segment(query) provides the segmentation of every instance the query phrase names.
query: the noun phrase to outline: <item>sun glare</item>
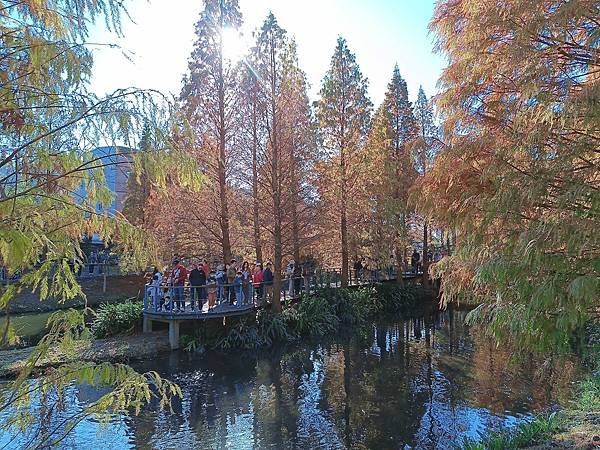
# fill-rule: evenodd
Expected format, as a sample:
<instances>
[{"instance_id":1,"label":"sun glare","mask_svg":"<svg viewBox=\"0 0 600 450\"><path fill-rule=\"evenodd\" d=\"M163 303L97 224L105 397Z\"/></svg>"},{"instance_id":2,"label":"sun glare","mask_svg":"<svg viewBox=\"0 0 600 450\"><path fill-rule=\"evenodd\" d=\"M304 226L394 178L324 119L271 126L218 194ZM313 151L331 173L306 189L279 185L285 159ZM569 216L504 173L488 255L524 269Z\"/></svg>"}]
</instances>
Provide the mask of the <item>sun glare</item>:
<instances>
[{"instance_id":1,"label":"sun glare","mask_svg":"<svg viewBox=\"0 0 600 450\"><path fill-rule=\"evenodd\" d=\"M222 30L223 46L223 57L233 62L235 62L243 58L247 50L247 46L242 35L239 31L232 28L225 28Z\"/></svg>"}]
</instances>

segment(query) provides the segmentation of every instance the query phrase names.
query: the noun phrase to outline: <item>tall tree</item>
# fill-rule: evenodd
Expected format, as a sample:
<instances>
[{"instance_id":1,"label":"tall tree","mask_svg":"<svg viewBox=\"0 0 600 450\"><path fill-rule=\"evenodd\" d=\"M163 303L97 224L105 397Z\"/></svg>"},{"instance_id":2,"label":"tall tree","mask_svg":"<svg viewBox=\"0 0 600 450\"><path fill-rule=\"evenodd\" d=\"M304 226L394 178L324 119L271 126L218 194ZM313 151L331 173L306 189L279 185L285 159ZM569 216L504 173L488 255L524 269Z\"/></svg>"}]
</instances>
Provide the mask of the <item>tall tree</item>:
<instances>
[{"instance_id":1,"label":"tall tree","mask_svg":"<svg viewBox=\"0 0 600 450\"><path fill-rule=\"evenodd\" d=\"M253 57L256 52L252 52L247 58L242 77L240 103L240 120L242 131L240 142L242 147L238 152L244 156L244 170L251 176L249 181L246 176L244 180L249 185L252 199L252 232L255 257L257 261L263 261L263 240L261 236L261 226L259 185L259 175L261 163L260 158L263 153L265 128L263 123L264 115L264 103L261 99L261 86L254 68L255 62Z\"/></svg>"},{"instance_id":2,"label":"tall tree","mask_svg":"<svg viewBox=\"0 0 600 450\"><path fill-rule=\"evenodd\" d=\"M228 160L235 114L235 100L238 88L234 62L224 57L224 29L238 29L242 23L242 18L237 0L205 0L205 6L195 27L196 39L188 67L189 73L184 79L181 97L183 107L191 124L196 128L197 144L208 150L205 154L210 155L211 160L205 162L205 167L215 178L218 191L218 222L220 230L223 257L228 262L232 256L230 233L230 216L228 200Z\"/></svg>"},{"instance_id":3,"label":"tall tree","mask_svg":"<svg viewBox=\"0 0 600 450\"><path fill-rule=\"evenodd\" d=\"M274 274L273 291L273 306L275 310L281 310L280 296L283 254L283 224L284 214L282 210L282 204L284 192L284 153L283 149L284 129L284 124L282 120L283 111L280 104L282 83L282 74L283 64L282 57L287 45L286 31L279 26L274 15L269 13L258 34L256 45L255 69L261 84L261 97L264 107L265 115L264 119L267 132L267 141L265 145L265 178L271 202L270 216L272 227L271 231L273 239L273 269Z\"/></svg>"},{"instance_id":4,"label":"tall tree","mask_svg":"<svg viewBox=\"0 0 600 450\"><path fill-rule=\"evenodd\" d=\"M439 150L439 146L438 129L434 122L433 105L428 100L422 87L420 85L417 99L414 110L414 115L416 119L417 130L417 136L413 143L414 159L416 169L421 176L425 176L432 166L435 156ZM423 281L424 285L428 285L429 281L429 254L430 234L428 218L424 216L423 221L423 256L422 260L423 272Z\"/></svg>"},{"instance_id":5,"label":"tall tree","mask_svg":"<svg viewBox=\"0 0 600 450\"><path fill-rule=\"evenodd\" d=\"M375 237L370 241L382 241L388 243L380 256L386 265L389 260L389 255L394 253L399 274L402 273L408 242L408 192L416 177L416 172L412 163L410 146L416 134L417 129L405 82L396 64L382 104L376 112L367 143L367 168L363 184L366 189L365 196L371 200L370 211L375 212L372 216L375 222ZM399 283L403 277L398 277ZM388 238L381 238L382 234Z\"/></svg>"},{"instance_id":6,"label":"tall tree","mask_svg":"<svg viewBox=\"0 0 600 450\"><path fill-rule=\"evenodd\" d=\"M599 86L598 18L600 13L598 1L513 0L501 3L470 0L444 0L437 3L431 27L437 35L438 46L447 56L449 63L441 78L441 92L437 104L444 118L444 140L447 144L422 182L422 210L440 222L457 229L457 251L436 268L442 275L444 300L475 297L482 305L469 317L482 320L497 337L508 337L526 351L537 350L544 352L570 351L589 320L597 319L600 284L600 222L600 152L600 124L596 99Z\"/></svg>"},{"instance_id":7,"label":"tall tree","mask_svg":"<svg viewBox=\"0 0 600 450\"><path fill-rule=\"evenodd\" d=\"M333 188L337 202L326 206L339 212L339 224L341 247L342 285L347 287L349 267L348 204L354 185L353 181L358 174L357 157L363 146L369 126L372 106L367 93L368 81L363 76L354 56L349 49L344 38L338 37L336 48L331 60L330 67L324 78L320 92L320 98L316 103L316 113L324 148L327 150L327 163L330 169L328 173L330 178L329 186Z\"/></svg>"},{"instance_id":8,"label":"tall tree","mask_svg":"<svg viewBox=\"0 0 600 450\"><path fill-rule=\"evenodd\" d=\"M311 238L309 230L314 210L312 206L312 171L316 154L316 142L315 127L308 95L308 85L305 73L300 69L295 41L292 39L283 55L282 88L280 98L281 109L285 112L282 117L285 132L282 144L287 154L285 172L286 192L283 210L289 218L288 222L291 233L287 233L291 242L291 249L290 253L298 265L301 259L301 251Z\"/></svg>"}]
</instances>

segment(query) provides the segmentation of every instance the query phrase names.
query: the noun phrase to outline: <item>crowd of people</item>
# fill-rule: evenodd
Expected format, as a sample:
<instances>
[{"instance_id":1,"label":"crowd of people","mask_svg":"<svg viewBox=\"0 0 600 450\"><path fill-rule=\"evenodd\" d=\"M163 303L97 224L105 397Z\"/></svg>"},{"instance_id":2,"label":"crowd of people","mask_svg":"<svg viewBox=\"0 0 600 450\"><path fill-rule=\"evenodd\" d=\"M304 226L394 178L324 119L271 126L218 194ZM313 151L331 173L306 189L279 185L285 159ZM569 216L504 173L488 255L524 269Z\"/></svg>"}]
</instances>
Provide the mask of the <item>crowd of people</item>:
<instances>
[{"instance_id":1,"label":"crowd of people","mask_svg":"<svg viewBox=\"0 0 600 450\"><path fill-rule=\"evenodd\" d=\"M272 264L268 261L265 266L260 261L252 264L246 261L240 264L235 258L228 263L221 263L211 266L206 259L196 260L186 265L176 257L170 267L162 271L156 267L147 277L147 307L157 311L185 312L188 306L191 311L202 311L206 305L209 311L220 305L228 305L242 308L250 305L261 306L264 302L271 303L273 296L273 288L274 274ZM315 271L313 265L308 263L298 264L291 259L283 273L282 288L290 299L302 293L304 276ZM365 281L365 272L369 272L367 264L356 259L354 265L354 282ZM422 264L421 254L415 249L411 257L411 272L418 273ZM444 255L437 250L432 254L428 254L429 261L438 261ZM392 263L388 277L395 268ZM404 269L408 269L406 262Z\"/></svg>"},{"instance_id":2,"label":"crowd of people","mask_svg":"<svg viewBox=\"0 0 600 450\"><path fill-rule=\"evenodd\" d=\"M268 261L264 267L260 261L251 266L247 260L240 265L237 260L233 259L228 263L217 264L215 269L211 268L207 260L200 260L192 262L188 267L178 259L174 259L170 268L162 272L157 267L149 274L146 286L150 306L156 311L166 311L185 312L188 304L191 311L202 311L206 305L209 311L220 305L226 304L242 308L252 304L258 306L265 302L270 303L273 297L273 283L274 277L272 264ZM291 297L300 292L302 281L302 270L291 260L286 269L286 280L289 291Z\"/></svg>"}]
</instances>

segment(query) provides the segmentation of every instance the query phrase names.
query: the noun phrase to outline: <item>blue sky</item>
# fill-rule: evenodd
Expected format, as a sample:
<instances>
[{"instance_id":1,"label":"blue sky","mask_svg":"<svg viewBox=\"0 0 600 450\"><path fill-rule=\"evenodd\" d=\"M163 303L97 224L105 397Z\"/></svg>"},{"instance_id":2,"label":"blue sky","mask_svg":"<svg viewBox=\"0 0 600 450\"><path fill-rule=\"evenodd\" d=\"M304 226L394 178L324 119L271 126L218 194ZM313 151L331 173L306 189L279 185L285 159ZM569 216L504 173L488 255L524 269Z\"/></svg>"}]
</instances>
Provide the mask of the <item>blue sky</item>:
<instances>
[{"instance_id":1,"label":"blue sky","mask_svg":"<svg viewBox=\"0 0 600 450\"><path fill-rule=\"evenodd\" d=\"M369 94L377 106L382 100L395 63L398 63L402 76L406 79L411 100L415 100L419 85L423 85L428 96L435 94L437 80L445 64L442 56L433 53L433 37L428 32L427 26L433 11L435 0L239 0L244 20L243 35L249 37L252 30L260 26L270 10L274 13L280 23L297 41L301 67L306 71L311 87L311 99L316 99L321 81L328 67L338 34L345 37L363 72L370 80ZM177 95L194 39L193 29L202 8L202 0L131 0L126 4L133 21L123 17L123 38L118 38L98 26L92 32L89 42L118 44L120 48L98 47L95 51L95 66L91 89L101 94L125 87L150 88Z\"/></svg>"}]
</instances>

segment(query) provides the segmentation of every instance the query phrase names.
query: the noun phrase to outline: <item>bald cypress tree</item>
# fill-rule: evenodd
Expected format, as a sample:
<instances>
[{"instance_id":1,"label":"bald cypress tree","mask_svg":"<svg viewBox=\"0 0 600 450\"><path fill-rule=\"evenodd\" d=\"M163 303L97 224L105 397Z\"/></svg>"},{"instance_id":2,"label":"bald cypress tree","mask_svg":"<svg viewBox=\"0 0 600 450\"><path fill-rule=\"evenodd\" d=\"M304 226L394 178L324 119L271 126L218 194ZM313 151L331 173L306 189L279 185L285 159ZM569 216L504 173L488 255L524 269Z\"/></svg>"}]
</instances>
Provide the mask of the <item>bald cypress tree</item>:
<instances>
[{"instance_id":1,"label":"bald cypress tree","mask_svg":"<svg viewBox=\"0 0 600 450\"><path fill-rule=\"evenodd\" d=\"M214 207L220 232L223 256L226 261L231 260L230 223L227 191L228 187L227 161L230 147L235 113L234 105L238 87L235 73L236 65L224 57L223 48L223 30L230 28L237 29L242 25L242 18L237 0L205 0L205 8L201 13L195 29L196 39L188 66L188 73L184 78L184 83L181 95L182 106L195 132L195 144L204 148L209 158L204 161L205 169L214 179L218 193Z\"/></svg>"},{"instance_id":2,"label":"bald cypress tree","mask_svg":"<svg viewBox=\"0 0 600 450\"><path fill-rule=\"evenodd\" d=\"M417 132L417 127L411 104L408 98L407 86L396 64L391 80L388 85L384 100L375 115L368 139L367 148L367 168L363 184L369 189L364 195L370 199L369 211L374 211L371 234L375 236L383 235L390 237L383 242L377 242L376 248L380 248L379 260L387 264L389 254L394 254L399 274L402 270L402 263L406 256L405 251L408 244L408 230L407 217L409 213L408 200L408 192L416 177L416 171L412 162L411 151L411 144ZM383 240L376 237L371 241L375 244L375 240ZM403 278L398 277L399 282Z\"/></svg>"},{"instance_id":3,"label":"bald cypress tree","mask_svg":"<svg viewBox=\"0 0 600 450\"><path fill-rule=\"evenodd\" d=\"M443 0L437 3L431 27L448 62L440 81L441 92L435 102L444 118L444 146L422 183L420 207L440 223L455 227L459 236L454 254L435 267L442 276L444 301L474 299L483 305L470 315L470 320L481 320L497 338L507 337L528 354L535 349L546 356L553 351L570 352L574 343L585 344L583 334L586 324L597 320L600 283L600 180L600 146L598 102L600 63L598 57L598 3L593 1L538 1L516 0L502 3L471 0Z\"/></svg>"},{"instance_id":4,"label":"bald cypress tree","mask_svg":"<svg viewBox=\"0 0 600 450\"><path fill-rule=\"evenodd\" d=\"M336 212L339 228L342 273L341 280L343 286L348 285L349 259L348 213L348 207L355 180L360 170L357 161L357 154L362 150L369 127L372 104L367 94L368 81L362 74L354 54L350 50L345 39L339 36L329 69L323 80L319 99L316 103L316 114L323 146L326 151L325 164L329 167L326 184L332 191L332 203L326 206Z\"/></svg>"},{"instance_id":5,"label":"bald cypress tree","mask_svg":"<svg viewBox=\"0 0 600 450\"><path fill-rule=\"evenodd\" d=\"M414 112L417 127L416 138L413 143L414 165L420 176L425 176L432 166L435 156L439 149L438 129L434 122L434 116L432 103L428 100L422 87L420 87L415 105ZM423 256L422 260L423 268L423 282L426 286L429 282L429 276L428 271L430 262L428 258L429 250L429 222L427 217L423 217Z\"/></svg>"}]
</instances>

